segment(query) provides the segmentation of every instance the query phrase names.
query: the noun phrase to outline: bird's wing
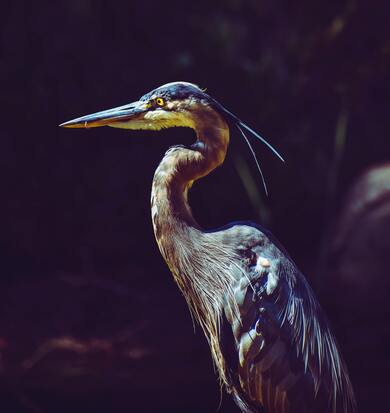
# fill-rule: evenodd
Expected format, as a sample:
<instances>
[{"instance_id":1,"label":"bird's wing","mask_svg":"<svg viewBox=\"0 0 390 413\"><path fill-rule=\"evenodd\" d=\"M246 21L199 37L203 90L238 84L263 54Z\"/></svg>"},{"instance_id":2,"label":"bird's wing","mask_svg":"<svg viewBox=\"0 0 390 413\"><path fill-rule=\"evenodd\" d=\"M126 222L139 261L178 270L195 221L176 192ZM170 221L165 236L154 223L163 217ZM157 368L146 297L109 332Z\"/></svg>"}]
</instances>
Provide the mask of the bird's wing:
<instances>
[{"instance_id":1,"label":"bird's wing","mask_svg":"<svg viewBox=\"0 0 390 413\"><path fill-rule=\"evenodd\" d=\"M337 413L345 413L354 411L354 397L346 369L339 353L333 336L329 329L320 307L304 277L297 269L290 259L268 239L264 243L264 236L259 244L251 246L242 252L244 272L234 288L234 296L227 300L221 330L222 351L226 360L227 375L231 383L231 390L241 408L250 412L283 413Z\"/></svg>"}]
</instances>

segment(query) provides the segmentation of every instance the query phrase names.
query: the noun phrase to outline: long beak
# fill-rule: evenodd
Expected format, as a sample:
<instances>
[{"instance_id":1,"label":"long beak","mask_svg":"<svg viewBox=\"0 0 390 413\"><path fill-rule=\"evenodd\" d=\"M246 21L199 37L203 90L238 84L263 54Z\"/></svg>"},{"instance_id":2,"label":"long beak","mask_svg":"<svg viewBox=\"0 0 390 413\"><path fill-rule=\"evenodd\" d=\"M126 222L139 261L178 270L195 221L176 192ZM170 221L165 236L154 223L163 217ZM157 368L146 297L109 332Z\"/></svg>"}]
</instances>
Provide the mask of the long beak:
<instances>
[{"instance_id":1,"label":"long beak","mask_svg":"<svg viewBox=\"0 0 390 413\"><path fill-rule=\"evenodd\" d=\"M148 110L146 102L137 101L126 105L103 111L80 117L61 124L58 126L69 128L88 128L106 126L112 126L114 127L124 123L133 121L137 122L143 118L143 114Z\"/></svg>"}]
</instances>

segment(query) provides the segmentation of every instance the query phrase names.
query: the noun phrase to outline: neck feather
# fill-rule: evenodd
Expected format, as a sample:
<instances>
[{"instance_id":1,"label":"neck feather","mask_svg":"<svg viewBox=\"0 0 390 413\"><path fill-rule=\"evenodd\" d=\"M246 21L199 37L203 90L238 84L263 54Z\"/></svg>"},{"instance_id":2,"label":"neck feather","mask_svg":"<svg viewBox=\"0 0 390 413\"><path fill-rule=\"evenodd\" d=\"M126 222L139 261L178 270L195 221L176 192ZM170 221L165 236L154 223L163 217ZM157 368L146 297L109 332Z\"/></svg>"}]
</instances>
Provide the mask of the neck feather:
<instances>
[{"instance_id":1,"label":"neck feather","mask_svg":"<svg viewBox=\"0 0 390 413\"><path fill-rule=\"evenodd\" d=\"M193 217L188 201L188 190L195 181L207 175L213 170L223 163L226 155L229 141L229 129L225 121L213 110L209 109L207 115L200 116L195 122L196 142L190 147L177 146L169 149L156 170L153 181L151 202L153 222L157 243L166 235L171 236L175 228L173 224L187 225L196 228L200 228Z\"/></svg>"}]
</instances>

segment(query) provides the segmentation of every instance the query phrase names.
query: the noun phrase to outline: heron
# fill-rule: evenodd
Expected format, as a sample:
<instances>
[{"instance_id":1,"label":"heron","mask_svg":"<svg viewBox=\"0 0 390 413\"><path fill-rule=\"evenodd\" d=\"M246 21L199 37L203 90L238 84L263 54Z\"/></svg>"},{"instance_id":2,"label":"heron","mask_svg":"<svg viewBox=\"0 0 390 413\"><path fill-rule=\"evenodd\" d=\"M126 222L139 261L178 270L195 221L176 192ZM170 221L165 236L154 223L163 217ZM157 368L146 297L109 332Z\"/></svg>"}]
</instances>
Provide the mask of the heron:
<instances>
[{"instance_id":1,"label":"heron","mask_svg":"<svg viewBox=\"0 0 390 413\"><path fill-rule=\"evenodd\" d=\"M60 125L69 128L89 128L105 126L134 130L160 130L164 128L181 127L194 129L196 141L188 146L181 145L170 147L155 171L151 193L151 214L154 232L159 249L187 303L193 317L202 328L209 344L213 361L222 386L231 394L239 408L245 413L352 413L356 408L354 394L346 366L328 322L310 286L287 252L268 230L252 222L235 222L218 229L204 229L194 218L188 199L188 192L194 183L224 163L228 148L231 128L236 127L246 136L245 132L255 135L280 157L276 150L253 129L195 84L184 82L172 82L156 88L133 103L73 119Z\"/></svg>"}]
</instances>

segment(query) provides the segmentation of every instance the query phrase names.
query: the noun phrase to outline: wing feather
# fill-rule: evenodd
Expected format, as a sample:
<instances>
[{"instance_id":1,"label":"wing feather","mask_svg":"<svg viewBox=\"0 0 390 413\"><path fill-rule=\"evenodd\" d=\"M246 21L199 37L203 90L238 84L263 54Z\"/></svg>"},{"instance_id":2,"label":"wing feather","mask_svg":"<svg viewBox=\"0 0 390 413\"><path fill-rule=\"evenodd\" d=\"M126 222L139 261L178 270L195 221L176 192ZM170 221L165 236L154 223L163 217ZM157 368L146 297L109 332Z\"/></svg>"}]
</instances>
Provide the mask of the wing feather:
<instances>
[{"instance_id":1,"label":"wing feather","mask_svg":"<svg viewBox=\"0 0 390 413\"><path fill-rule=\"evenodd\" d=\"M252 281L244 292L245 300L240 299L239 311L241 317L239 329L235 329L233 336L236 349L240 351L245 335L250 331L255 332L262 339L246 342L246 356L240 358L240 366L230 374L236 393L250 407L250 412L283 413L307 413L315 411L317 413L352 413L355 409L355 400L347 371L327 322L315 297L304 277L290 260L271 242L262 244L250 247L258 259L255 265L247 265L245 278ZM260 258L262 263L268 263L264 269L258 263Z\"/></svg>"}]
</instances>

